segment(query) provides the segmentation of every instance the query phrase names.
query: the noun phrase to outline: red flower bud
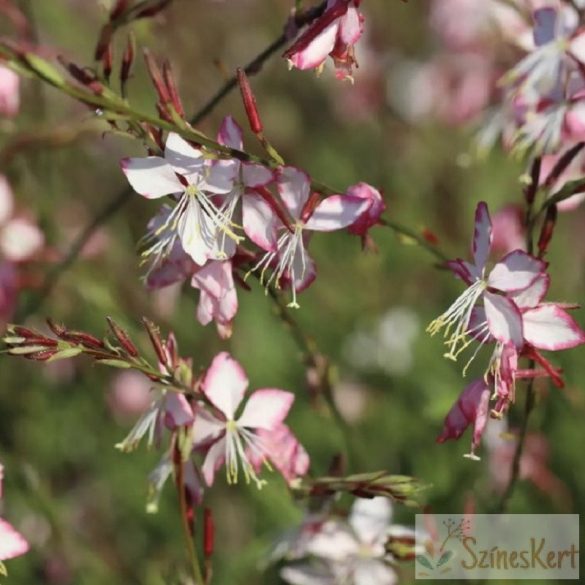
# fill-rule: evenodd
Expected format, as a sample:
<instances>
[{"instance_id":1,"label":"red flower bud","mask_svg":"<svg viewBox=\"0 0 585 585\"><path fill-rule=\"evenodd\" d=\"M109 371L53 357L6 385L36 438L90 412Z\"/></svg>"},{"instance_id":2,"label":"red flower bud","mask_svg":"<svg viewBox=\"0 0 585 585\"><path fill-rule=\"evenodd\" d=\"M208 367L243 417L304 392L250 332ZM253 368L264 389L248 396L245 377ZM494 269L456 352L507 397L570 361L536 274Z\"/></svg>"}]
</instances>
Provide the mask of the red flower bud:
<instances>
[{"instance_id":1,"label":"red flower bud","mask_svg":"<svg viewBox=\"0 0 585 585\"><path fill-rule=\"evenodd\" d=\"M245 72L242 68L237 68L237 77L243 102L248 119L251 131L257 135L261 134L263 130L263 126L257 106L256 100Z\"/></svg>"},{"instance_id":2,"label":"red flower bud","mask_svg":"<svg viewBox=\"0 0 585 585\"><path fill-rule=\"evenodd\" d=\"M138 357L139 355L138 350L134 344L130 339L127 333L109 317L107 317L107 321L109 325L111 330L119 342L126 351L131 357Z\"/></svg>"}]
</instances>

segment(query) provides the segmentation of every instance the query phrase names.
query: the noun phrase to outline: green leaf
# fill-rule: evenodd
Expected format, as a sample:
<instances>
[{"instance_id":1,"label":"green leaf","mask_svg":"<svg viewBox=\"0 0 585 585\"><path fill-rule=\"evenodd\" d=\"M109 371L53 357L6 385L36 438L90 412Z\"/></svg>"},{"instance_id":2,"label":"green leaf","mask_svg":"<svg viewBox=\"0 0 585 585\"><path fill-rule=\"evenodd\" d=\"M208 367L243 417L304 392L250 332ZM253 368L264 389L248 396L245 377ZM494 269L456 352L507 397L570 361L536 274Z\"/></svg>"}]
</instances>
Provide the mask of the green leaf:
<instances>
[{"instance_id":1,"label":"green leaf","mask_svg":"<svg viewBox=\"0 0 585 585\"><path fill-rule=\"evenodd\" d=\"M417 562L422 565L426 568L432 570L434 570L434 568L430 561L424 556L419 554L416 558L416 562Z\"/></svg>"},{"instance_id":2,"label":"green leaf","mask_svg":"<svg viewBox=\"0 0 585 585\"><path fill-rule=\"evenodd\" d=\"M437 563L437 567L439 567L445 564L452 558L453 554L453 552L449 550L447 550L442 554Z\"/></svg>"}]
</instances>

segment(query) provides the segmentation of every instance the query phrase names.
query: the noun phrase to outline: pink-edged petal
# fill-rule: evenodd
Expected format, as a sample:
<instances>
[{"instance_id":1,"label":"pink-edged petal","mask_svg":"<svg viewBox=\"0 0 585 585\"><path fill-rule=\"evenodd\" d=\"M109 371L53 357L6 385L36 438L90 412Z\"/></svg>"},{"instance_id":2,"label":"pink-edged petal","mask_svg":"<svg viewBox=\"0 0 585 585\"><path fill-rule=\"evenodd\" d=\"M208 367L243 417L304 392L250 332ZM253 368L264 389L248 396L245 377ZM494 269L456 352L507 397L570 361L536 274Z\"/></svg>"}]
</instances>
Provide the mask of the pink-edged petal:
<instances>
[{"instance_id":1,"label":"pink-edged petal","mask_svg":"<svg viewBox=\"0 0 585 585\"><path fill-rule=\"evenodd\" d=\"M218 419L202 407L197 408L192 430L192 436L193 446L197 448L203 445L206 445L219 438L221 434L225 431L225 422Z\"/></svg>"},{"instance_id":2,"label":"pink-edged petal","mask_svg":"<svg viewBox=\"0 0 585 585\"><path fill-rule=\"evenodd\" d=\"M304 70L318 67L323 63L329 54L334 48L339 27L339 21L335 20L330 24L305 46L296 51L287 53L289 61L295 67L299 69Z\"/></svg>"},{"instance_id":3,"label":"pink-edged petal","mask_svg":"<svg viewBox=\"0 0 585 585\"><path fill-rule=\"evenodd\" d=\"M207 316L210 311L213 319L219 322L227 323L235 317L238 307L238 300L233 278L232 265L230 261L216 261L207 264L193 276L191 284L202 291L198 312L199 321L204 325L208 323Z\"/></svg>"},{"instance_id":4,"label":"pink-edged petal","mask_svg":"<svg viewBox=\"0 0 585 585\"><path fill-rule=\"evenodd\" d=\"M483 294L485 312L490 332L495 339L503 343L512 342L517 348L521 348L523 344L523 335L522 316L517 306L508 298L488 292Z\"/></svg>"},{"instance_id":5,"label":"pink-edged petal","mask_svg":"<svg viewBox=\"0 0 585 585\"><path fill-rule=\"evenodd\" d=\"M4 175L0 174L0 224L5 223L12 215L14 207L14 196L10 184Z\"/></svg>"},{"instance_id":6,"label":"pink-edged petal","mask_svg":"<svg viewBox=\"0 0 585 585\"><path fill-rule=\"evenodd\" d=\"M228 420L233 420L236 411L243 398L245 392L248 386L248 379L241 365L226 352L222 352L216 355L206 373L202 386L202 390L218 409L225 414Z\"/></svg>"},{"instance_id":7,"label":"pink-edged petal","mask_svg":"<svg viewBox=\"0 0 585 585\"><path fill-rule=\"evenodd\" d=\"M194 417L192 409L189 403L184 395L173 392L168 392L165 397L165 416L164 420L166 425L171 431L179 427L189 425L193 423Z\"/></svg>"},{"instance_id":8,"label":"pink-edged petal","mask_svg":"<svg viewBox=\"0 0 585 585\"><path fill-rule=\"evenodd\" d=\"M488 259L492 240L492 224L487 205L485 202L480 202L477 206L475 214L475 223L472 250L475 266L478 273L481 274Z\"/></svg>"},{"instance_id":9,"label":"pink-edged petal","mask_svg":"<svg viewBox=\"0 0 585 585\"><path fill-rule=\"evenodd\" d=\"M217 137L219 143L225 146L239 150L242 150L243 146L243 133L241 127L230 114L223 119Z\"/></svg>"},{"instance_id":10,"label":"pink-edged petal","mask_svg":"<svg viewBox=\"0 0 585 585\"><path fill-rule=\"evenodd\" d=\"M305 225L305 229L317 231L332 231L349 226L356 222L363 213L367 211L370 206L370 202L361 198L342 195L333 195L325 199L319 203Z\"/></svg>"},{"instance_id":11,"label":"pink-edged petal","mask_svg":"<svg viewBox=\"0 0 585 585\"><path fill-rule=\"evenodd\" d=\"M545 7L534 11L533 15L534 23L534 30L533 32L535 45L538 47L551 42L557 37L557 24L558 12L557 8L551 7Z\"/></svg>"},{"instance_id":12,"label":"pink-edged petal","mask_svg":"<svg viewBox=\"0 0 585 585\"><path fill-rule=\"evenodd\" d=\"M513 293L509 295L514 302L521 310L535 307L540 304L546 295L550 286L550 276L546 273L537 277L535 281L527 288L519 292Z\"/></svg>"},{"instance_id":13,"label":"pink-edged petal","mask_svg":"<svg viewBox=\"0 0 585 585\"><path fill-rule=\"evenodd\" d=\"M242 208L243 220L243 227L246 234L254 243L264 250L274 252L277 250L277 228L281 223L277 216L268 203L259 195L252 193L246 193L243 198Z\"/></svg>"},{"instance_id":14,"label":"pink-edged petal","mask_svg":"<svg viewBox=\"0 0 585 585\"><path fill-rule=\"evenodd\" d=\"M520 291L530 286L546 269L546 263L520 250L516 250L506 255L501 261L496 264L490 273L488 279L488 285L501 291L511 292Z\"/></svg>"},{"instance_id":15,"label":"pink-edged petal","mask_svg":"<svg viewBox=\"0 0 585 585\"><path fill-rule=\"evenodd\" d=\"M352 507L348 521L360 541L365 544L373 544L384 540L384 536L390 524L392 513L392 505L389 499L385 497L377 497L370 499L356 499Z\"/></svg>"},{"instance_id":16,"label":"pink-edged petal","mask_svg":"<svg viewBox=\"0 0 585 585\"><path fill-rule=\"evenodd\" d=\"M204 291L201 292L196 312L197 319L202 326L205 326L214 320L214 316L218 310L218 304L215 298Z\"/></svg>"},{"instance_id":17,"label":"pink-edged petal","mask_svg":"<svg viewBox=\"0 0 585 585\"><path fill-rule=\"evenodd\" d=\"M252 163L242 163L242 179L245 186L251 188L261 187L266 186L274 180L274 172L264 166Z\"/></svg>"},{"instance_id":18,"label":"pink-edged petal","mask_svg":"<svg viewBox=\"0 0 585 585\"><path fill-rule=\"evenodd\" d=\"M524 331L524 337L527 342L537 348L551 351L572 348L585 343L585 333L571 316L557 305L551 303L542 305L533 309L529 309L523 313Z\"/></svg>"},{"instance_id":19,"label":"pink-edged petal","mask_svg":"<svg viewBox=\"0 0 585 585\"><path fill-rule=\"evenodd\" d=\"M358 10L354 6L349 5L347 12L339 21L339 30L338 34L341 41L346 45L353 45L358 42L363 31L363 27Z\"/></svg>"},{"instance_id":20,"label":"pink-edged petal","mask_svg":"<svg viewBox=\"0 0 585 585\"><path fill-rule=\"evenodd\" d=\"M226 442L226 438L223 437L215 443L211 445L205 457L201 470L206 484L210 487L213 485L215 474L220 467L222 466L225 460Z\"/></svg>"},{"instance_id":21,"label":"pink-edged petal","mask_svg":"<svg viewBox=\"0 0 585 585\"><path fill-rule=\"evenodd\" d=\"M488 419L489 409L489 403L491 391L489 387L483 379L478 379L467 386L463 391L445 418L443 430L437 439L437 443L442 443L447 440L452 439L457 439L462 435L469 425L474 424L472 443L472 449L475 449L479 444Z\"/></svg>"},{"instance_id":22,"label":"pink-edged petal","mask_svg":"<svg viewBox=\"0 0 585 585\"><path fill-rule=\"evenodd\" d=\"M22 555L29 551L29 544L22 535L7 522L0 518L0 561L5 561Z\"/></svg>"},{"instance_id":23,"label":"pink-edged petal","mask_svg":"<svg viewBox=\"0 0 585 585\"><path fill-rule=\"evenodd\" d=\"M287 207L293 218L299 219L304 206L308 199L310 194L310 187L311 183L310 178L305 172L297 168L289 166L279 168L276 174L278 191L284 203Z\"/></svg>"},{"instance_id":24,"label":"pink-edged petal","mask_svg":"<svg viewBox=\"0 0 585 585\"><path fill-rule=\"evenodd\" d=\"M134 158L129 158L123 159L120 163L122 170L133 189L142 196L148 199L155 199L168 195L183 192L184 188L177 177L172 167L162 157L150 156L152 157Z\"/></svg>"},{"instance_id":25,"label":"pink-edged petal","mask_svg":"<svg viewBox=\"0 0 585 585\"><path fill-rule=\"evenodd\" d=\"M23 261L28 259L41 249L44 243L44 234L35 224L24 218L17 218L9 221L5 225L0 233L0 249L7 260L15 262Z\"/></svg>"},{"instance_id":26,"label":"pink-edged petal","mask_svg":"<svg viewBox=\"0 0 585 585\"><path fill-rule=\"evenodd\" d=\"M178 174L188 176L200 173L204 167L205 159L201 151L192 146L178 134L171 132L168 136L165 145L165 159Z\"/></svg>"},{"instance_id":27,"label":"pink-edged petal","mask_svg":"<svg viewBox=\"0 0 585 585\"><path fill-rule=\"evenodd\" d=\"M253 428L259 428L269 430L273 429L285 419L294 401L294 394L282 390L274 389L261 389L254 392L248 400L240 417L237 422L239 426Z\"/></svg>"},{"instance_id":28,"label":"pink-edged petal","mask_svg":"<svg viewBox=\"0 0 585 585\"><path fill-rule=\"evenodd\" d=\"M369 201L369 205L365 212L363 212L356 222L349 227L349 232L358 235L365 235L370 228L378 223L382 213L386 210L386 205L381 194L377 189L366 183L361 182L348 188L346 194L353 197L358 197L363 199Z\"/></svg>"},{"instance_id":29,"label":"pink-edged petal","mask_svg":"<svg viewBox=\"0 0 585 585\"><path fill-rule=\"evenodd\" d=\"M280 424L271 430L257 429L256 433L261 441L270 462L281 474L288 483L293 482L297 478L305 476L309 469L310 465L310 459L308 454L300 442L286 425ZM264 458L257 451L251 450L248 454L249 458L257 473L259 472L264 462Z\"/></svg>"}]
</instances>

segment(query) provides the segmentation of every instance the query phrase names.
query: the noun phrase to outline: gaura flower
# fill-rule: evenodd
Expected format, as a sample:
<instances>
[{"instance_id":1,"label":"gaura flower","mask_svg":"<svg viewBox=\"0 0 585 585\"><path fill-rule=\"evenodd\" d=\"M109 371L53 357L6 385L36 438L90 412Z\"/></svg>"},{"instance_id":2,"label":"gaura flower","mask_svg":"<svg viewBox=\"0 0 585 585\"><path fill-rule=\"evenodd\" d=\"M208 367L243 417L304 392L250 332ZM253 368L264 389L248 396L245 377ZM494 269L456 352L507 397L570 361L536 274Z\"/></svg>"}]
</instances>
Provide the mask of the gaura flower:
<instances>
[{"instance_id":1,"label":"gaura flower","mask_svg":"<svg viewBox=\"0 0 585 585\"><path fill-rule=\"evenodd\" d=\"M546 263L520 250L511 251L487 273L486 266L492 242L492 225L487 206L484 202L480 202L477 207L475 217L475 228L472 247L473 263L458 259L448 262L449 268L469 286L448 310L428 326L427 331L433 335L444 329L445 343L449 349L445 356L453 360L476 339L480 342L480 347L492 337L500 344L512 343L519 350L524 344L522 316L516 304L510 297L514 293L520 293L532 285L537 278L543 274L546 268ZM474 309L479 300L483 301L485 320L479 320L479 324L469 327Z\"/></svg>"},{"instance_id":2,"label":"gaura flower","mask_svg":"<svg viewBox=\"0 0 585 585\"><path fill-rule=\"evenodd\" d=\"M392 585L397 582L396 572L389 564L392 560L392 556L386 552L385 545L389 537L395 532L403 535L407 532L413 534L412 530L402 527L391 525L392 515L392 506L387 498L378 497L370 499L357 499L353 505L347 522L335 518L313 526L312 533L304 535L304 552L312 558L312 562L285 567L281 572L282 579L293 585L319 584Z\"/></svg>"},{"instance_id":3,"label":"gaura flower","mask_svg":"<svg viewBox=\"0 0 585 585\"><path fill-rule=\"evenodd\" d=\"M177 195L177 202L162 225L154 233L155 243L142 254L145 259L153 257L159 261L171 253L178 237L184 250L197 264L202 265L209 259L224 259L233 254L235 247L243 238L235 233L233 223L227 210L224 198L217 205L214 198L229 193L233 187L231 176L222 166L209 164L202 151L193 147L177 134L171 132L167 138L164 158L157 156L124 159L121 163L122 169L134 190L148 199L156 199L170 195Z\"/></svg>"},{"instance_id":4,"label":"gaura flower","mask_svg":"<svg viewBox=\"0 0 585 585\"><path fill-rule=\"evenodd\" d=\"M241 469L247 482L254 481L259 489L266 482L258 478L254 464L261 460L268 466L269 449L258 433L260 429L267 431L275 431L286 417L295 397L292 393L276 389L263 389L255 391L248 399L241 413L237 414L248 386L248 380L242 367L225 351L215 357L205 375L200 389L217 411L213 414L202 408L197 410L193 428L193 439L195 448L208 447L201 471L208 486L212 486L216 472L225 462L228 484L236 483Z\"/></svg>"},{"instance_id":5,"label":"gaura flower","mask_svg":"<svg viewBox=\"0 0 585 585\"><path fill-rule=\"evenodd\" d=\"M284 54L291 66L303 70L321 68L329 55L333 59L336 69L336 76L340 79L351 79L353 67L356 63L354 52L354 46L362 36L364 16L358 10L361 0L328 0L325 12L307 28Z\"/></svg>"},{"instance_id":6,"label":"gaura flower","mask_svg":"<svg viewBox=\"0 0 585 585\"><path fill-rule=\"evenodd\" d=\"M268 251L250 272L261 269L260 280L267 287L273 284L279 289L284 279L289 283L292 291L292 300L289 307L299 308L296 294L307 288L314 280L316 276L315 266L306 249L306 237L310 231L332 231L345 228L355 223L371 206L371 201L358 197L346 195L332 195L321 201L311 194L311 181L306 173L294 167L286 166L277 170L277 185L280 196L292 219L291 226L287 227L278 218L266 203L257 202L258 209L265 209L264 213L272 218L268 229L259 237L250 235L254 242ZM273 271L267 281L264 277L266 270L273 267ZM275 226L279 226L279 234Z\"/></svg>"}]
</instances>

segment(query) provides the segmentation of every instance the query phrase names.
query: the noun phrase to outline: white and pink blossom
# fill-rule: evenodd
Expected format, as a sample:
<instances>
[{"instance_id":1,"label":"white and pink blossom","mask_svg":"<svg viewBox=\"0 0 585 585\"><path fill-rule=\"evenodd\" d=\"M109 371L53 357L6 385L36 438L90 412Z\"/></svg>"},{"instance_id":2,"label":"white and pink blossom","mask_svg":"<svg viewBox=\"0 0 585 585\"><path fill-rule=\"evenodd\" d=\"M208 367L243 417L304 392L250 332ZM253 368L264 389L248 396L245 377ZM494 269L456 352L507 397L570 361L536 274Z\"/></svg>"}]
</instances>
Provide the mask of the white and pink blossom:
<instances>
[{"instance_id":1,"label":"white and pink blossom","mask_svg":"<svg viewBox=\"0 0 585 585\"><path fill-rule=\"evenodd\" d=\"M211 486L218 469L225 463L228 483L236 483L241 470L247 482L254 481L259 488L266 482L258 478L256 470L259 460L267 464L270 457L270 449L259 433L260 430L271 432L279 428L286 417L295 397L292 393L277 389L259 389L250 395L242 411L238 416L239 407L243 401L248 385L248 379L240 364L227 353L223 352L215 357L206 373L201 386L201 390L214 408L213 413L203 408L197 410L193 426L193 439L195 448L205 448L206 452L202 470L207 485Z\"/></svg>"},{"instance_id":2,"label":"white and pink blossom","mask_svg":"<svg viewBox=\"0 0 585 585\"><path fill-rule=\"evenodd\" d=\"M176 133L170 133L167 138L164 157L154 156L124 159L121 163L122 169L134 190L147 199L157 199L171 195L177 197L177 203L170 211L164 221L152 234L153 244L142 254L146 260L153 258L155 264L171 254L178 239L183 249L197 265L203 265L209 259L224 259L234 254L236 245L244 238L235 232L237 227L232 220L225 196L233 189L232 173L220 165L210 164L203 151L192 146Z\"/></svg>"},{"instance_id":3,"label":"white and pink blossom","mask_svg":"<svg viewBox=\"0 0 585 585\"><path fill-rule=\"evenodd\" d=\"M427 329L433 335L443 329L448 351L446 357L454 359L475 340L480 341L480 346L493 338L500 344L512 343L517 349L521 349L524 343L522 315L519 308L509 296L514 293L521 293L530 287L546 270L546 263L520 250L515 250L509 253L488 272L485 270L493 240L492 225L486 203L480 202L476 208L475 225L472 249L473 263L458 259L448 262L449 268L468 285L467 289L451 306L445 313L431 323ZM470 324L477 304L481 299L483 306L482 316L486 319L476 319L472 328Z\"/></svg>"},{"instance_id":4,"label":"white and pink blossom","mask_svg":"<svg viewBox=\"0 0 585 585\"><path fill-rule=\"evenodd\" d=\"M356 64L354 52L354 46L359 40L363 32L363 26L364 16L358 11L361 0L328 0L324 13L318 18L304 31L284 54L291 66L302 70L311 69L320 69L328 57L332 57L336 70L336 76L340 79L352 79L353 68Z\"/></svg>"},{"instance_id":5,"label":"white and pink blossom","mask_svg":"<svg viewBox=\"0 0 585 585\"><path fill-rule=\"evenodd\" d=\"M285 226L269 205L258 196L256 200L257 213L255 218L256 230L249 226L248 233L255 243L268 251L251 271L260 270L260 279L267 287L273 284L279 288L283 282L290 284L292 299L288 306L298 308L297 295L308 287L316 277L316 269L313 261L306 250L307 238L310 232L315 231L329 232L351 226L363 216L372 206L372 199L346 195L333 195L321 200L311 194L311 180L305 172L294 167L286 166L280 168L277 173L277 183L279 194L292 220L290 225ZM269 267L274 269L272 273L266 280L264 276Z\"/></svg>"}]
</instances>

